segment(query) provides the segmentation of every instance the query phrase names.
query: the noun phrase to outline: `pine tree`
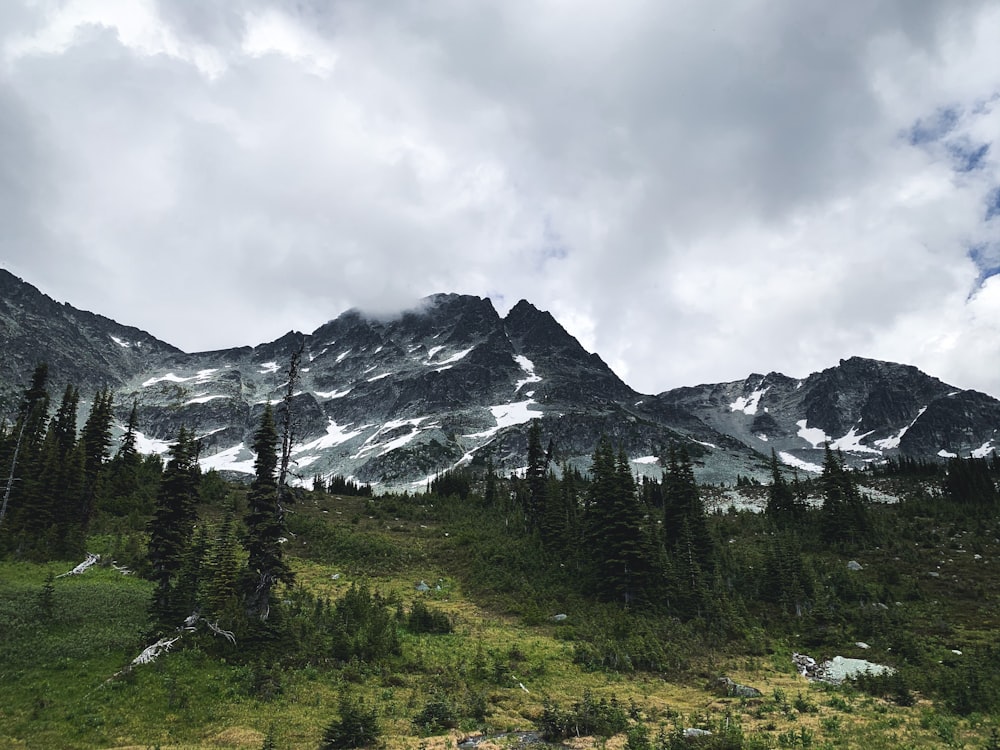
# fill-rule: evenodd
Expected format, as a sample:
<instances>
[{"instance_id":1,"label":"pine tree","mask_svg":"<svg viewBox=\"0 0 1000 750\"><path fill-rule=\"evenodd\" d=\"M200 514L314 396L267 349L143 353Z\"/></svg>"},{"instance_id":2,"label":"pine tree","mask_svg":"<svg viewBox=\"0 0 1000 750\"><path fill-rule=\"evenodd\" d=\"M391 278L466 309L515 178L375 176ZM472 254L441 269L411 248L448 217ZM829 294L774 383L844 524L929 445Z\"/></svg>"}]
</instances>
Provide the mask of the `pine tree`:
<instances>
[{"instance_id":1,"label":"pine tree","mask_svg":"<svg viewBox=\"0 0 1000 750\"><path fill-rule=\"evenodd\" d=\"M33 510L25 522L25 543L35 551L30 555L36 559L69 559L79 557L84 551L84 533L77 511L82 494L82 470L76 454L76 415L79 395L73 386L67 386L55 416L50 422L42 448L40 469L33 477L26 477L26 505Z\"/></svg>"},{"instance_id":2,"label":"pine tree","mask_svg":"<svg viewBox=\"0 0 1000 750\"><path fill-rule=\"evenodd\" d=\"M272 600L272 590L279 583L293 583L293 574L283 559L281 540L285 533L283 513L279 502L276 472L278 462L275 451L278 438L272 409L269 403L265 408L260 425L254 436L253 450L255 454L255 477L248 494L248 512L246 516L248 561L243 583L244 601L248 617L266 621L269 617Z\"/></svg>"},{"instance_id":3,"label":"pine tree","mask_svg":"<svg viewBox=\"0 0 1000 750\"><path fill-rule=\"evenodd\" d=\"M13 544L18 552L26 542L23 531L24 523L31 517L30 498L24 498L25 479L38 476L42 461L41 449L48 421L49 396L46 387L48 368L47 363L40 363L33 372L30 385L26 390L19 405L18 413L12 432L13 447L9 452L9 471L0 508L0 530L10 509L12 518L8 532L11 538L18 538Z\"/></svg>"},{"instance_id":4,"label":"pine tree","mask_svg":"<svg viewBox=\"0 0 1000 750\"><path fill-rule=\"evenodd\" d=\"M111 432L113 417L113 394L106 388L96 394L88 417L84 425L80 438L84 456L84 490L81 504L78 511L80 522L85 529L89 523L99 489L99 484L104 466L110 456Z\"/></svg>"},{"instance_id":5,"label":"pine tree","mask_svg":"<svg viewBox=\"0 0 1000 750\"><path fill-rule=\"evenodd\" d=\"M546 499L546 479L548 472L548 462L542 448L540 422L537 418L531 421L528 437L527 466L525 477L527 484L526 506L525 510L529 528L538 529L545 513Z\"/></svg>"},{"instance_id":6,"label":"pine tree","mask_svg":"<svg viewBox=\"0 0 1000 750\"><path fill-rule=\"evenodd\" d=\"M772 448L770 465L771 477L771 483L768 489L768 498L765 513L768 517L780 524L787 524L802 518L805 511L804 505L800 502L782 474L775 451Z\"/></svg>"},{"instance_id":7,"label":"pine tree","mask_svg":"<svg viewBox=\"0 0 1000 750\"><path fill-rule=\"evenodd\" d=\"M160 484L153 518L148 527L150 536L148 551L152 579L156 585L150 607L150 614L155 623L162 627L175 626L190 613L183 611L187 602L179 601L175 593L175 585L190 544L195 520L199 470L197 462L197 443L185 428L181 428L176 441L168 450L169 459Z\"/></svg>"},{"instance_id":8,"label":"pine tree","mask_svg":"<svg viewBox=\"0 0 1000 750\"><path fill-rule=\"evenodd\" d=\"M607 439L603 437L594 453L588 499L586 542L594 578L594 587L598 595L605 599L630 604L647 600L651 594L654 565L653 549L637 498L635 484L627 459L621 451L616 457Z\"/></svg>"},{"instance_id":9,"label":"pine tree","mask_svg":"<svg viewBox=\"0 0 1000 750\"><path fill-rule=\"evenodd\" d=\"M870 526L866 510L852 478L845 466L842 456L834 453L828 444L825 449L823 468L819 481L823 496L822 517L822 529L824 537L828 543L847 543L853 545L861 544L866 540Z\"/></svg>"}]
</instances>

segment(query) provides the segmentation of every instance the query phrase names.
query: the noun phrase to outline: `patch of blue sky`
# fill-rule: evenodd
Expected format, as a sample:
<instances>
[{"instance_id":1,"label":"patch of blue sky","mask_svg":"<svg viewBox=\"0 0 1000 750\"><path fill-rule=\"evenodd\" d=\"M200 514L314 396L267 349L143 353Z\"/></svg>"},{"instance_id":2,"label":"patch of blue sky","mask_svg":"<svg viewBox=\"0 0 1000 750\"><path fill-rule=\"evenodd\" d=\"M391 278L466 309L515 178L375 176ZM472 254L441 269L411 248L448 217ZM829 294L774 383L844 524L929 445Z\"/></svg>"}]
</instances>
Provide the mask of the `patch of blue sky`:
<instances>
[{"instance_id":1,"label":"patch of blue sky","mask_svg":"<svg viewBox=\"0 0 1000 750\"><path fill-rule=\"evenodd\" d=\"M991 245L981 244L969 248L968 255L979 270L979 274L976 284L976 288L981 287L986 280L994 276L1000 275L1000 243L995 243Z\"/></svg>"},{"instance_id":2,"label":"patch of blue sky","mask_svg":"<svg viewBox=\"0 0 1000 750\"><path fill-rule=\"evenodd\" d=\"M988 221L996 217L1000 216L1000 187L995 187L990 192L987 198L987 202L985 220Z\"/></svg>"},{"instance_id":3,"label":"patch of blue sky","mask_svg":"<svg viewBox=\"0 0 1000 750\"><path fill-rule=\"evenodd\" d=\"M970 172L981 168L990 149L990 144L986 143L980 144L974 144L967 138L951 140L946 147L952 159L953 167L957 172Z\"/></svg>"},{"instance_id":4,"label":"patch of blue sky","mask_svg":"<svg viewBox=\"0 0 1000 750\"><path fill-rule=\"evenodd\" d=\"M960 114L957 108L951 107L939 108L931 117L918 119L911 127L907 134L910 145L920 145L941 140L956 128L959 122Z\"/></svg>"}]
</instances>

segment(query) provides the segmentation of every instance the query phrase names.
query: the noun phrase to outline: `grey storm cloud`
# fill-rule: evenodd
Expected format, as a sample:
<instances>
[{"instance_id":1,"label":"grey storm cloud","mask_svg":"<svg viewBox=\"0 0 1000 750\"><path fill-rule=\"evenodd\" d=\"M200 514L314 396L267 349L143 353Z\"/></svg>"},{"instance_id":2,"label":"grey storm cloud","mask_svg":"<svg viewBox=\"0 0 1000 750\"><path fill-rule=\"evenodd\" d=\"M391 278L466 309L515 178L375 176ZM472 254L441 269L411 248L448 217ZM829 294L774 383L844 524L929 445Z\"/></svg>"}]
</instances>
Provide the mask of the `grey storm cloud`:
<instances>
[{"instance_id":1,"label":"grey storm cloud","mask_svg":"<svg viewBox=\"0 0 1000 750\"><path fill-rule=\"evenodd\" d=\"M57 298L137 326L188 350L257 343L295 328L309 331L352 305L385 312L440 290L489 295L502 312L523 296L551 313L635 387L646 392L777 369L797 376L855 354L911 362L957 385L1000 393L1000 163L997 158L1000 14L995 2L897 2L840 4L812 2L477 2L202 2L166 0L122 4L74 0L40 5L11 3L0 9L0 217L0 262Z\"/></svg>"}]
</instances>

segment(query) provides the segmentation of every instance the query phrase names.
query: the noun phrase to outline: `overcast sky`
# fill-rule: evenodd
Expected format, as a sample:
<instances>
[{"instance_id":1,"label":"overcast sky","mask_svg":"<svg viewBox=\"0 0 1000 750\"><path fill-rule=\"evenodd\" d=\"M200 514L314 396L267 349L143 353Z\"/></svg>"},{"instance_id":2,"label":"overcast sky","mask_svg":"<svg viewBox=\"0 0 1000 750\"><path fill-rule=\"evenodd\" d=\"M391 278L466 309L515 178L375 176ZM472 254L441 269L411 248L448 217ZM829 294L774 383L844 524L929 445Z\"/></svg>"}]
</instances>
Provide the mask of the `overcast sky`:
<instances>
[{"instance_id":1,"label":"overcast sky","mask_svg":"<svg viewBox=\"0 0 1000 750\"><path fill-rule=\"evenodd\" d=\"M262 343L293 329L309 332L352 306L384 312L409 306L420 296L446 291L489 296L502 315L522 297L548 311L633 387L646 393L777 370L798 377L856 355L910 363L954 385L1000 394L1000 143L1000 1L665 0L337 0L3 0L0 17L0 264L56 299L134 325L188 351Z\"/></svg>"}]
</instances>

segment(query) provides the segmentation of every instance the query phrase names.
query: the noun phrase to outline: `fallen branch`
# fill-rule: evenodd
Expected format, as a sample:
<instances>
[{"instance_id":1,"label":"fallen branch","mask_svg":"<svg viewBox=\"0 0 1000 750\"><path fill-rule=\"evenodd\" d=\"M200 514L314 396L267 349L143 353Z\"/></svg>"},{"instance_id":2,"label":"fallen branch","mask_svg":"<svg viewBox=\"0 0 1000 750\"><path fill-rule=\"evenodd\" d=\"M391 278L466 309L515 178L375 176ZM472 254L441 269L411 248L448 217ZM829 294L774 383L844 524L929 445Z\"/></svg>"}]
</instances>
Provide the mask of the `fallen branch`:
<instances>
[{"instance_id":1,"label":"fallen branch","mask_svg":"<svg viewBox=\"0 0 1000 750\"><path fill-rule=\"evenodd\" d=\"M98 563L100 559L100 555L91 553L88 552L86 560L75 567L72 570L55 577L60 578L72 575L77 575L81 574L94 565Z\"/></svg>"}]
</instances>

